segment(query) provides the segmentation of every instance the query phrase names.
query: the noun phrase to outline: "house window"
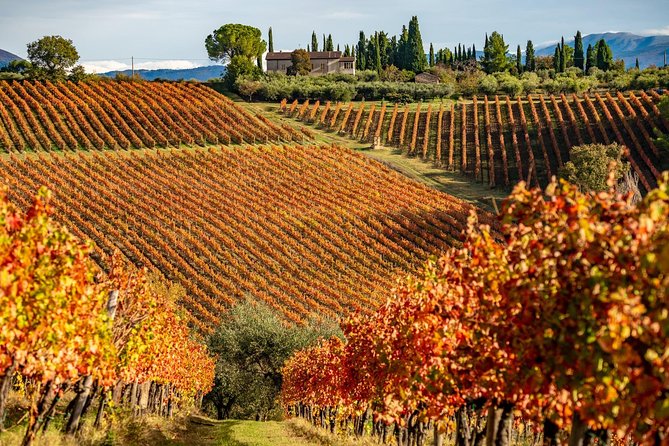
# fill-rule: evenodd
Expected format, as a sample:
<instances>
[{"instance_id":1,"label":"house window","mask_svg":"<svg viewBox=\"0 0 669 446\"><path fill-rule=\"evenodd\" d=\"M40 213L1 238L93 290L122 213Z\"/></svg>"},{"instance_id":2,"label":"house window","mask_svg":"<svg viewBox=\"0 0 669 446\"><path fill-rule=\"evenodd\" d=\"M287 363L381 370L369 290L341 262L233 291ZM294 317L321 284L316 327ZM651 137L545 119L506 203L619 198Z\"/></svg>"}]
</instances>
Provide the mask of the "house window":
<instances>
[{"instance_id":1,"label":"house window","mask_svg":"<svg viewBox=\"0 0 669 446\"><path fill-rule=\"evenodd\" d=\"M353 63L351 62L345 62L343 63L344 69L350 70L353 69Z\"/></svg>"}]
</instances>

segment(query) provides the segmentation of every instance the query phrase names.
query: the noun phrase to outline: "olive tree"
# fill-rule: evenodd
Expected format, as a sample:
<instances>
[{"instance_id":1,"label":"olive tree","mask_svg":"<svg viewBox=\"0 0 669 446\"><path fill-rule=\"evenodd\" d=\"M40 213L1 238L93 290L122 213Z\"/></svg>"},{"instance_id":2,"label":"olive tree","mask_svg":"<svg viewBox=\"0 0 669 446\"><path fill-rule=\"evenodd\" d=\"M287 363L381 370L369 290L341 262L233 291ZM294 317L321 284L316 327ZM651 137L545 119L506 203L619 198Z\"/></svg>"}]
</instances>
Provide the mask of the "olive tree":
<instances>
[{"instance_id":1,"label":"olive tree","mask_svg":"<svg viewBox=\"0 0 669 446\"><path fill-rule=\"evenodd\" d=\"M261 31L254 27L241 24L226 24L215 30L205 38L205 45L209 58L214 61L218 61L228 65L225 77L228 87L233 87L236 80L239 76L254 76L259 74L260 69L255 65L255 61L261 58L267 47L266 43L262 38Z\"/></svg>"},{"instance_id":2,"label":"olive tree","mask_svg":"<svg viewBox=\"0 0 669 446\"><path fill-rule=\"evenodd\" d=\"M38 40L27 44L27 52L31 65L30 72L33 77L54 80L61 80L65 78L69 70L76 64L79 59L79 55L72 41L59 36L45 36Z\"/></svg>"}]
</instances>

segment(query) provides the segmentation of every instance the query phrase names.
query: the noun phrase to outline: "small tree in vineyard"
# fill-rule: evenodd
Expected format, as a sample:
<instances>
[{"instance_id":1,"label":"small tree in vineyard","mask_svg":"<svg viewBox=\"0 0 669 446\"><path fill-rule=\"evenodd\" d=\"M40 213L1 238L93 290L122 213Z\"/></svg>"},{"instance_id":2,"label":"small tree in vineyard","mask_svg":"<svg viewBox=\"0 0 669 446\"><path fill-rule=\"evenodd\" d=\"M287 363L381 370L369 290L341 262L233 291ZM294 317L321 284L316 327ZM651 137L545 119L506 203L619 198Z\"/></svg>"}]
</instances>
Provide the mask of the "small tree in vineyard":
<instances>
[{"instance_id":1,"label":"small tree in vineyard","mask_svg":"<svg viewBox=\"0 0 669 446\"><path fill-rule=\"evenodd\" d=\"M606 145L594 144L575 146L570 149L570 159L558 172L559 176L576 185L583 191L605 191L609 189L607 182L610 174L612 173L616 181L621 180L629 170L629 164L622 161L626 148L617 144Z\"/></svg>"}]
</instances>

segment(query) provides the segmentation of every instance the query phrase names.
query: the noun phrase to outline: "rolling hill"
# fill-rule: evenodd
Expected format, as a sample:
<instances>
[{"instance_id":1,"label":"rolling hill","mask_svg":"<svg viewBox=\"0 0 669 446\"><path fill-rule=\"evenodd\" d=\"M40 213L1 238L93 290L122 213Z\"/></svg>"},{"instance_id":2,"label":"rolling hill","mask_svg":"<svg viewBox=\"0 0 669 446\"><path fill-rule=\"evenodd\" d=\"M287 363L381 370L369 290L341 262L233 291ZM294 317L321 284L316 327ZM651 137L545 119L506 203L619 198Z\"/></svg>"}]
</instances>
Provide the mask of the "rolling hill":
<instances>
[{"instance_id":1,"label":"rolling hill","mask_svg":"<svg viewBox=\"0 0 669 446\"><path fill-rule=\"evenodd\" d=\"M662 66L664 62L664 50L669 51L669 36L658 35L652 36L641 36L626 32L608 32L606 33L600 33L583 36L584 48L591 44L594 46L600 39L604 38L611 48L616 59L621 58L625 61L626 67L633 67L635 62L635 58L639 58L640 67L644 68L651 65ZM536 55L549 56L554 54L555 44L536 50ZM573 38L565 41L568 45L573 46L574 42Z\"/></svg>"},{"instance_id":2,"label":"rolling hill","mask_svg":"<svg viewBox=\"0 0 669 446\"><path fill-rule=\"evenodd\" d=\"M19 60L23 59L14 54L4 50L0 49L0 67L2 67L6 66L10 62L15 60Z\"/></svg>"},{"instance_id":3,"label":"rolling hill","mask_svg":"<svg viewBox=\"0 0 669 446\"><path fill-rule=\"evenodd\" d=\"M160 79L173 81L184 80L189 80L206 81L215 78L221 78L225 73L225 66L221 65L213 65L187 69L179 69L135 70L135 73L140 75L143 79L150 80ZM119 73L129 76L132 74L132 70L125 70L121 71L113 71L100 74L107 77L114 77Z\"/></svg>"}]
</instances>

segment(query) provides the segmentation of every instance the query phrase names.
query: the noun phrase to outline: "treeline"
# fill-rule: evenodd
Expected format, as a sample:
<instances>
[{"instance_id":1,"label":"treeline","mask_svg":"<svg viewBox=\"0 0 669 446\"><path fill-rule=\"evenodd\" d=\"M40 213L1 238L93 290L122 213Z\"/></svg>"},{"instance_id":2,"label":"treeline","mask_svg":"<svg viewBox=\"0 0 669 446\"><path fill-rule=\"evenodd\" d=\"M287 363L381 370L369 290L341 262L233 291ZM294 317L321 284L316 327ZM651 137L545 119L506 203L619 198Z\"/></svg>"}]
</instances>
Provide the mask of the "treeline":
<instances>
[{"instance_id":1,"label":"treeline","mask_svg":"<svg viewBox=\"0 0 669 446\"><path fill-rule=\"evenodd\" d=\"M365 71L352 75L334 74L323 76L290 76L272 73L255 79L244 77L237 80L235 87L244 97L256 100L276 102L283 99L347 101L352 100L385 100L393 102L408 102L444 98L456 98L483 95L506 94L513 96L542 93L550 94L577 93L601 90L647 90L657 88L669 88L669 68L652 68L624 71L591 69L589 76L583 76L579 69L569 68L562 74L552 69L539 69L534 72L527 71L518 76L506 71L488 74L481 70L452 70L439 66L434 67L429 71L440 79L439 84L423 84L412 82L414 74L405 70L401 72L392 66L379 73L375 71Z\"/></svg>"}]
</instances>

